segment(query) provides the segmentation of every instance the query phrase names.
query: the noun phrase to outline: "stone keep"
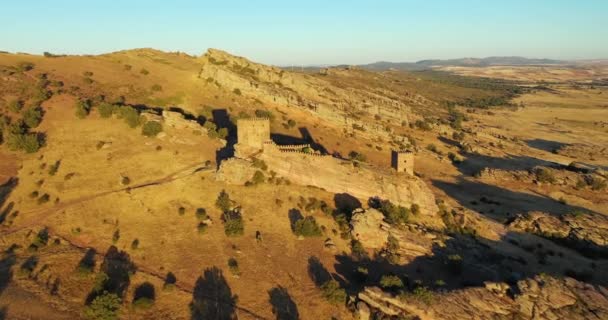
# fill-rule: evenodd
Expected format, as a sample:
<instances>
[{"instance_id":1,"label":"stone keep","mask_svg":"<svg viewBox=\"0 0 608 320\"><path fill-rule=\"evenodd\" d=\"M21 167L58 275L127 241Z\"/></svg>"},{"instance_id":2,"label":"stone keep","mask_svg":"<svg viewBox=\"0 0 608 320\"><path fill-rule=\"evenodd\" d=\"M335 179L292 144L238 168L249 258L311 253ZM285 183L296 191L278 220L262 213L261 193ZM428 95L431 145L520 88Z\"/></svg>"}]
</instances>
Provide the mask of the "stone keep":
<instances>
[{"instance_id":1,"label":"stone keep","mask_svg":"<svg viewBox=\"0 0 608 320\"><path fill-rule=\"evenodd\" d=\"M398 172L405 172L411 175L414 175L414 153L410 151L392 151L391 162L392 167Z\"/></svg>"},{"instance_id":2,"label":"stone keep","mask_svg":"<svg viewBox=\"0 0 608 320\"><path fill-rule=\"evenodd\" d=\"M238 144L245 147L259 149L259 150L263 149L263 144L270 140L270 123L269 119L261 118L253 118L249 119L237 119L237 139Z\"/></svg>"}]
</instances>

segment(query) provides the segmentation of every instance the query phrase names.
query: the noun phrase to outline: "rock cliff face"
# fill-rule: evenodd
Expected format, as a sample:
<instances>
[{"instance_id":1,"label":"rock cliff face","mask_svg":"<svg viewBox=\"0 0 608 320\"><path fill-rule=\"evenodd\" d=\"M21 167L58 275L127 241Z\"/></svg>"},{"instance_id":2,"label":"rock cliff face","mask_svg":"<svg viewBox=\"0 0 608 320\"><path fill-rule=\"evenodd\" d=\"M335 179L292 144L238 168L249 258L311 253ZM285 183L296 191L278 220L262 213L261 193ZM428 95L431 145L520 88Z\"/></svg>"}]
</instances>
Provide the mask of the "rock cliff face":
<instances>
[{"instance_id":1,"label":"rock cliff face","mask_svg":"<svg viewBox=\"0 0 608 320\"><path fill-rule=\"evenodd\" d=\"M464 319L530 319L547 320L570 319L608 319L608 290L603 287L595 287L575 280L571 278L557 279L545 276L538 276L534 278L522 280L513 286L503 283L486 283L485 287L470 288L444 293L440 293L427 306L414 296L406 295L400 299L376 288L367 288L358 295L360 308L375 316L407 316L424 320L431 319L457 320Z\"/></svg>"},{"instance_id":2,"label":"rock cliff face","mask_svg":"<svg viewBox=\"0 0 608 320\"><path fill-rule=\"evenodd\" d=\"M419 204L421 214L427 217L435 217L439 209L436 205L434 196L431 191L421 179L411 175L394 173L390 174L380 173L370 169L359 167L354 167L352 163L329 156L321 156L298 153L276 152L267 152L266 150L257 157L266 162L269 169L297 184L315 186L334 193L347 193L359 199L364 203L371 197L386 199L409 208L413 204Z\"/></svg>"},{"instance_id":3,"label":"rock cliff face","mask_svg":"<svg viewBox=\"0 0 608 320\"><path fill-rule=\"evenodd\" d=\"M574 249L588 256L605 258L608 257L608 218L599 214L583 213L576 215L570 215L556 216L541 212L531 212L527 214L517 216L508 226L515 230L533 233L558 242Z\"/></svg>"},{"instance_id":4,"label":"rock cliff face","mask_svg":"<svg viewBox=\"0 0 608 320\"><path fill-rule=\"evenodd\" d=\"M299 108L327 121L342 126L347 129L359 128L358 134L374 136L388 136L389 134L383 126L370 123L352 116L354 114L367 114L370 118L375 115L400 123L408 121L409 107L397 98L361 89L351 90L335 86L321 77L308 74L286 71L281 69L252 62L244 58L231 55L223 51L213 49L209 49L207 53L199 58L202 67L199 73L199 79L208 85L217 86L229 92L237 91L244 96L254 98L267 103Z\"/></svg>"}]
</instances>

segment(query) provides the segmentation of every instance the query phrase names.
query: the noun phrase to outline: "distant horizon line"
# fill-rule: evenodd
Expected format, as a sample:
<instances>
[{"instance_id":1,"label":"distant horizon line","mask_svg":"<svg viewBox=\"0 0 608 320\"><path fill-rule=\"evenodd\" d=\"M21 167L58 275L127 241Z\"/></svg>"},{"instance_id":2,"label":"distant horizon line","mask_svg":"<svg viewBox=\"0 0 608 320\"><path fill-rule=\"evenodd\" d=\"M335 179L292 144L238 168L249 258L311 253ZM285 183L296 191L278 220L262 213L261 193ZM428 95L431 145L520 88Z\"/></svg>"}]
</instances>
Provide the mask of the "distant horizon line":
<instances>
[{"instance_id":1,"label":"distant horizon line","mask_svg":"<svg viewBox=\"0 0 608 320\"><path fill-rule=\"evenodd\" d=\"M257 63L266 64L279 67L302 67L306 68L317 67L356 66L363 66L383 63L396 64L414 64L426 61L442 61L459 60L474 59L481 60L495 58L517 58L531 60L551 60L561 62L581 62L608 61L608 57L604 58L579 58L571 59L541 58L531 57L520 55L493 55L484 57L468 56L464 56L456 58L429 58L414 60L403 60L399 61L381 60L370 62L351 64L353 63L329 63L295 64L275 64L253 61ZM20 51L10 51L0 49L0 54L28 55L33 56L45 56L46 53L52 54L51 58L74 56L99 56L106 55L128 51L147 50L159 51L165 53L172 53L185 54L192 57L198 57L202 56L211 49L223 51L231 55L244 58L251 60L249 57L235 54L223 49L209 47L200 54L192 54L185 51L175 50L168 50L158 49L151 47L140 47L136 48L122 49L100 53L56 53L48 51L43 51L40 53L35 53Z\"/></svg>"}]
</instances>

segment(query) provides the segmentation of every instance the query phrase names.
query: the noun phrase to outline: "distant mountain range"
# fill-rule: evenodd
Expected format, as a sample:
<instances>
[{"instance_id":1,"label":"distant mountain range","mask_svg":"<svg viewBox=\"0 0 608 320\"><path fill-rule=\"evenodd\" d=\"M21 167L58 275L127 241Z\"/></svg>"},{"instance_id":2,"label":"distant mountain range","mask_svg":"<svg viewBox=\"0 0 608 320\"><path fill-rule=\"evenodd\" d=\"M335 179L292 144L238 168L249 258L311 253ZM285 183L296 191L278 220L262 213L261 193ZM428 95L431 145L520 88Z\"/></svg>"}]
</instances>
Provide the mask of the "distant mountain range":
<instances>
[{"instance_id":1,"label":"distant mountain range","mask_svg":"<svg viewBox=\"0 0 608 320\"><path fill-rule=\"evenodd\" d=\"M513 56L509 57L497 57L475 58L467 58L440 60L423 60L416 62L390 62L382 61L359 66L363 68L373 70L386 70L390 69L405 70L425 70L437 66L456 66L477 67L481 67L497 65L509 65L513 66L536 65L561 64L567 64L568 61L547 59L531 59L522 57Z\"/></svg>"}]
</instances>

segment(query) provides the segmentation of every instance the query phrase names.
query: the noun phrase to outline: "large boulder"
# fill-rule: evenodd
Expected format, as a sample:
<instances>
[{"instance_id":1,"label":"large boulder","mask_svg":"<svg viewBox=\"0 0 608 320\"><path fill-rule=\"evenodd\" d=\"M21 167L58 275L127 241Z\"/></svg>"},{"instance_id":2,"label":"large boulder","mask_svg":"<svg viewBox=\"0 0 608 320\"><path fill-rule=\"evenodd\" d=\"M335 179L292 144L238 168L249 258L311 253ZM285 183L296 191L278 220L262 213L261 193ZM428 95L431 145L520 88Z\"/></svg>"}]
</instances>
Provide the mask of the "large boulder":
<instances>
[{"instance_id":1,"label":"large boulder","mask_svg":"<svg viewBox=\"0 0 608 320\"><path fill-rule=\"evenodd\" d=\"M222 161L220 167L216 173L215 177L217 181L222 181L230 184L239 185L243 185L252 178L255 173L256 169L252 165L252 163L246 160L238 158L231 158L226 160Z\"/></svg>"},{"instance_id":2,"label":"large boulder","mask_svg":"<svg viewBox=\"0 0 608 320\"><path fill-rule=\"evenodd\" d=\"M388 239L390 226L385 222L383 214L375 209L371 208L366 210L362 209L358 209L354 210L351 220L351 226L352 228L351 233L354 239L358 240L365 248L374 249L378 249L383 248L386 244Z\"/></svg>"}]
</instances>

